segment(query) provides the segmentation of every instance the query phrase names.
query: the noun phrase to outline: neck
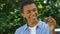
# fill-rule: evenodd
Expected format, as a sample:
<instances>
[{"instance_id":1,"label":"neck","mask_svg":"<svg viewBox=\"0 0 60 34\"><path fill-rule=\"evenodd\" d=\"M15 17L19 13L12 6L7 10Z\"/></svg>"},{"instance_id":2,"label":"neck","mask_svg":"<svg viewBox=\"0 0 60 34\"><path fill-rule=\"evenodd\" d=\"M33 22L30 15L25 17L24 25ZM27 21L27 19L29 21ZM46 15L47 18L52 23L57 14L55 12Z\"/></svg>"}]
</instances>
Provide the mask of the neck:
<instances>
[{"instance_id":1,"label":"neck","mask_svg":"<svg viewBox=\"0 0 60 34\"><path fill-rule=\"evenodd\" d=\"M38 24L38 20L34 22L28 21L28 25L29 27L33 27Z\"/></svg>"}]
</instances>

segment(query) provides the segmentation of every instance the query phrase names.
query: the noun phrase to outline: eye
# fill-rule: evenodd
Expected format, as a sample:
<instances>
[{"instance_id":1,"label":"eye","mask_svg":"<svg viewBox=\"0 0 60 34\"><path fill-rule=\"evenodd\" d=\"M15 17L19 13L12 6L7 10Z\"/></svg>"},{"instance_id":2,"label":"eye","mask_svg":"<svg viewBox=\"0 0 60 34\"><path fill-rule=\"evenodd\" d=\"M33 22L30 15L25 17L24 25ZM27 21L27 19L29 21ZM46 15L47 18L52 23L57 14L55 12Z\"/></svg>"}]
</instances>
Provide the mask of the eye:
<instances>
[{"instance_id":1,"label":"eye","mask_svg":"<svg viewBox=\"0 0 60 34\"><path fill-rule=\"evenodd\" d=\"M31 11L29 10L27 10L27 13L31 13Z\"/></svg>"},{"instance_id":2,"label":"eye","mask_svg":"<svg viewBox=\"0 0 60 34\"><path fill-rule=\"evenodd\" d=\"M34 12L38 9L36 9L34 7L33 12Z\"/></svg>"},{"instance_id":3,"label":"eye","mask_svg":"<svg viewBox=\"0 0 60 34\"><path fill-rule=\"evenodd\" d=\"M34 9L33 11L35 12L37 10Z\"/></svg>"}]
</instances>

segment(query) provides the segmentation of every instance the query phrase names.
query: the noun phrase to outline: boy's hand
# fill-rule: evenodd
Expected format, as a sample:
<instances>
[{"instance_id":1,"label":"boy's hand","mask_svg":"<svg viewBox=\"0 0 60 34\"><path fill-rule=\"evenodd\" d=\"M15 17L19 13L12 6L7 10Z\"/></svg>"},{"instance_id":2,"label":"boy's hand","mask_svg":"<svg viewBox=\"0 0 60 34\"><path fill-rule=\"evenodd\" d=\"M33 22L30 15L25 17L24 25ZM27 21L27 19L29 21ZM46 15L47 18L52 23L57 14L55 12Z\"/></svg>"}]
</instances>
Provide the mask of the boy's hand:
<instances>
[{"instance_id":1,"label":"boy's hand","mask_svg":"<svg viewBox=\"0 0 60 34\"><path fill-rule=\"evenodd\" d=\"M50 16L46 18L45 19L51 30L51 31L55 29L56 24L56 20L54 19Z\"/></svg>"}]
</instances>

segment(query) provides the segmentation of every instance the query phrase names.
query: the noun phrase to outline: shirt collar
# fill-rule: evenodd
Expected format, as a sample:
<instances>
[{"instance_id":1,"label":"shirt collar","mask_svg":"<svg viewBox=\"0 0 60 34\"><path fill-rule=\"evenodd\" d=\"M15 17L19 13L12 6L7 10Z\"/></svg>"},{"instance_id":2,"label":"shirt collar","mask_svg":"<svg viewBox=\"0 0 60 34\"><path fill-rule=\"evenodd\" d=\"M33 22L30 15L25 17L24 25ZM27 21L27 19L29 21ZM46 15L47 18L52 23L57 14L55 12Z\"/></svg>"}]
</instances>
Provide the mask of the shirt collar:
<instances>
[{"instance_id":1,"label":"shirt collar","mask_svg":"<svg viewBox=\"0 0 60 34\"><path fill-rule=\"evenodd\" d=\"M42 22L43 21L39 20L37 26L37 27L41 29L42 27ZM24 30L28 29L27 23L26 25L25 23Z\"/></svg>"},{"instance_id":2,"label":"shirt collar","mask_svg":"<svg viewBox=\"0 0 60 34\"><path fill-rule=\"evenodd\" d=\"M27 24L25 24L24 29L25 31L28 27Z\"/></svg>"},{"instance_id":3,"label":"shirt collar","mask_svg":"<svg viewBox=\"0 0 60 34\"><path fill-rule=\"evenodd\" d=\"M37 27L41 29L43 24L41 20L39 20L38 23Z\"/></svg>"}]
</instances>

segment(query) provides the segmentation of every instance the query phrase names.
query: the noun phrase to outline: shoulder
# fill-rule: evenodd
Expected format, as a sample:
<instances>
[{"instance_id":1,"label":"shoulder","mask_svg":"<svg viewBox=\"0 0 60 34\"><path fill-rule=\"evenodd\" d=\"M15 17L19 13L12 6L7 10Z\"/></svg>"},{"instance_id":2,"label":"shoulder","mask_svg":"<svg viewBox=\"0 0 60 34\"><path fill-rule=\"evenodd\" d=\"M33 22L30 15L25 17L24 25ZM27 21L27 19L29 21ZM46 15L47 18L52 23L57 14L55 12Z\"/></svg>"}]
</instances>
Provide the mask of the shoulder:
<instances>
[{"instance_id":1,"label":"shoulder","mask_svg":"<svg viewBox=\"0 0 60 34\"><path fill-rule=\"evenodd\" d=\"M44 33L49 34L51 34L50 28L49 27L47 23L46 25L46 22L41 21L40 23L42 28L40 29L42 29Z\"/></svg>"},{"instance_id":2,"label":"shoulder","mask_svg":"<svg viewBox=\"0 0 60 34\"><path fill-rule=\"evenodd\" d=\"M41 28L47 28L48 27L49 28L48 24L45 23L47 22L39 21L39 23L38 23Z\"/></svg>"},{"instance_id":3,"label":"shoulder","mask_svg":"<svg viewBox=\"0 0 60 34\"><path fill-rule=\"evenodd\" d=\"M19 34L19 33L23 32L26 25L26 24L16 29L15 34Z\"/></svg>"}]
</instances>

